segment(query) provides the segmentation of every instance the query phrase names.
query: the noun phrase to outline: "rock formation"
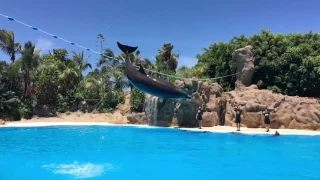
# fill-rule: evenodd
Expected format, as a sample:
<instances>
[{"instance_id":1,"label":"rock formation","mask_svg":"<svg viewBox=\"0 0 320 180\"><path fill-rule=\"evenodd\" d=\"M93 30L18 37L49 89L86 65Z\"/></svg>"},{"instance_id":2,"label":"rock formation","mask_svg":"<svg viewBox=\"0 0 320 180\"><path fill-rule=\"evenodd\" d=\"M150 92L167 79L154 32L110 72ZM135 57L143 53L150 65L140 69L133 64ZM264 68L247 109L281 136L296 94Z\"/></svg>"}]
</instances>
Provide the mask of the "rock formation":
<instances>
[{"instance_id":1,"label":"rock formation","mask_svg":"<svg viewBox=\"0 0 320 180\"><path fill-rule=\"evenodd\" d=\"M236 79L236 88L238 88L247 87L251 85L251 82L254 71L254 59L252 49L252 45L251 47L250 45L243 48L238 49L235 51L237 67L236 74L237 72Z\"/></svg>"},{"instance_id":2,"label":"rock formation","mask_svg":"<svg viewBox=\"0 0 320 180\"><path fill-rule=\"evenodd\" d=\"M265 127L264 121L261 112L267 109L272 112L270 117L271 119L271 128L311 129L316 130L320 128L320 107L319 100L312 98L292 97L274 93L268 90L259 90L256 85L251 85L251 81L254 71L254 60L252 56L252 46L248 46L235 51L237 64L237 76L236 89L235 91L227 92L222 95L228 100L226 111L226 125L234 125L233 121L234 115L231 110L238 104L246 106L244 110L242 121L244 127L245 126L251 128Z\"/></svg>"},{"instance_id":3,"label":"rock formation","mask_svg":"<svg viewBox=\"0 0 320 180\"><path fill-rule=\"evenodd\" d=\"M127 94L126 96L125 94L125 103L123 104L118 104L116 107L116 111L118 111L122 114L124 115L129 113L130 111L131 106L130 104L130 100L131 94Z\"/></svg>"},{"instance_id":4,"label":"rock formation","mask_svg":"<svg viewBox=\"0 0 320 180\"><path fill-rule=\"evenodd\" d=\"M38 106L35 108L35 112L34 114L39 117L55 117L56 115L57 114L55 109L48 105L41 105L43 106Z\"/></svg>"},{"instance_id":5,"label":"rock formation","mask_svg":"<svg viewBox=\"0 0 320 180\"><path fill-rule=\"evenodd\" d=\"M246 105L243 115L243 125L252 128L265 127L265 126L261 112L267 109L272 111L270 118L271 120L271 128L308 129L316 130L320 128L320 103L318 99L312 98L305 98L293 96L287 96L280 94L273 93L272 91L266 90L258 90L257 85L253 85L242 91L232 91L225 94L229 102L227 107L226 120L226 125L233 125L232 120L234 116L231 110L236 104L241 104Z\"/></svg>"},{"instance_id":6,"label":"rock formation","mask_svg":"<svg viewBox=\"0 0 320 180\"><path fill-rule=\"evenodd\" d=\"M160 106L163 100L160 100L156 97L148 95L147 94L145 105L145 112L148 119L148 124L152 126L162 126L166 127L171 126L172 120L174 113L174 104L172 100L170 99L168 99L163 107L161 109Z\"/></svg>"},{"instance_id":7,"label":"rock formation","mask_svg":"<svg viewBox=\"0 0 320 180\"><path fill-rule=\"evenodd\" d=\"M130 124L148 124L148 120L145 112L138 113L134 113L134 112L130 114L128 114L127 118Z\"/></svg>"},{"instance_id":8,"label":"rock formation","mask_svg":"<svg viewBox=\"0 0 320 180\"><path fill-rule=\"evenodd\" d=\"M177 80L175 81L175 85L185 90L189 94L193 96L194 100L184 100L178 101L168 100L162 109L158 108L161 102L155 97L148 95L146 99L146 106L145 110L147 117L149 121L149 125L160 126L171 126L172 124L173 118L175 118L174 124L183 127L197 127L198 123L195 118L197 110L201 105L205 110L203 117L203 127L210 127L219 124L220 120L220 114L226 110L222 110L226 103L217 98L222 96L223 88L216 83L211 83L193 80L191 79L185 81ZM179 108L174 109L176 104L179 104Z\"/></svg>"}]
</instances>

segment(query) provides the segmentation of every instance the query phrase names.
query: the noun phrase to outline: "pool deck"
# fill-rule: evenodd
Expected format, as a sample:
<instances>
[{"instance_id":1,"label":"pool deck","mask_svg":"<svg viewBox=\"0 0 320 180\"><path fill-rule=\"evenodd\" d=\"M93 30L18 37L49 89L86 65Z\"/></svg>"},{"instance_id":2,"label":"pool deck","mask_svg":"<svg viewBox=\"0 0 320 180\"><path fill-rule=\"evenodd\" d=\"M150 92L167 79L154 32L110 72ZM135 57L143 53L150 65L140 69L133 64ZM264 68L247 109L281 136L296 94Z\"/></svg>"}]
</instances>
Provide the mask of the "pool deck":
<instances>
[{"instance_id":1,"label":"pool deck","mask_svg":"<svg viewBox=\"0 0 320 180\"><path fill-rule=\"evenodd\" d=\"M270 129L270 132L265 132L265 129L261 128L251 128L241 127L241 131L236 131L236 127L224 126L216 126L212 127L203 127L202 129L194 128L179 128L179 129L184 131L201 132L227 133L246 134L259 134L272 135L277 131L282 135L309 135L313 136L316 135L320 135L320 131L303 130L287 129ZM27 121L20 121L16 122L7 122L6 125L1 125L0 128L3 127L31 127L54 126L82 126L91 125L114 126L135 126L147 128L157 128L157 127L145 125L120 124L112 124L105 122L51 122L53 121L49 122L42 121L44 122L35 121L37 122ZM170 128L176 128L178 127L167 127Z\"/></svg>"},{"instance_id":2,"label":"pool deck","mask_svg":"<svg viewBox=\"0 0 320 180\"><path fill-rule=\"evenodd\" d=\"M212 127L205 127L201 129L193 128L180 128L181 130L206 132L225 133L247 134L258 135L258 134L263 135L274 135L276 131L281 135L307 135L311 136L320 135L320 131L303 130L289 129L269 129L269 132L265 132L267 131L263 128L251 128L241 127L240 131L236 131L236 127L224 126L216 126Z\"/></svg>"}]
</instances>

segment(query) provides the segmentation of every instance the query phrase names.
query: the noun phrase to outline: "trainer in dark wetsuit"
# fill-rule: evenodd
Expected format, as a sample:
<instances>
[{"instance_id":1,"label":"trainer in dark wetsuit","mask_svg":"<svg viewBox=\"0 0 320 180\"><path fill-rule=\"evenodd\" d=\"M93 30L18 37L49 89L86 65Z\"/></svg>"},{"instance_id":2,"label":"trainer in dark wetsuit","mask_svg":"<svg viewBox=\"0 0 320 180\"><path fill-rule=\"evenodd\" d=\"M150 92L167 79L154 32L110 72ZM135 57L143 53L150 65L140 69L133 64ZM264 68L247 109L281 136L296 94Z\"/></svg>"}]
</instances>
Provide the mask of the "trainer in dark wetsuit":
<instances>
[{"instance_id":1,"label":"trainer in dark wetsuit","mask_svg":"<svg viewBox=\"0 0 320 180\"><path fill-rule=\"evenodd\" d=\"M236 113L236 117L237 131L240 131L241 122L241 118L242 110L244 107L240 107L240 105L234 109L235 113Z\"/></svg>"},{"instance_id":2,"label":"trainer in dark wetsuit","mask_svg":"<svg viewBox=\"0 0 320 180\"><path fill-rule=\"evenodd\" d=\"M266 132L269 132L270 124L270 114L268 110L267 109L263 112L262 113L264 116L264 122L266 126Z\"/></svg>"},{"instance_id":3,"label":"trainer in dark wetsuit","mask_svg":"<svg viewBox=\"0 0 320 180\"><path fill-rule=\"evenodd\" d=\"M199 129L202 129L202 117L203 111L200 106L196 115L196 116L197 121L198 119Z\"/></svg>"},{"instance_id":4,"label":"trainer in dark wetsuit","mask_svg":"<svg viewBox=\"0 0 320 180\"><path fill-rule=\"evenodd\" d=\"M237 131L240 131L241 117L242 110L239 105L238 107L234 109L234 110L236 114L235 122L236 122L237 127Z\"/></svg>"}]
</instances>

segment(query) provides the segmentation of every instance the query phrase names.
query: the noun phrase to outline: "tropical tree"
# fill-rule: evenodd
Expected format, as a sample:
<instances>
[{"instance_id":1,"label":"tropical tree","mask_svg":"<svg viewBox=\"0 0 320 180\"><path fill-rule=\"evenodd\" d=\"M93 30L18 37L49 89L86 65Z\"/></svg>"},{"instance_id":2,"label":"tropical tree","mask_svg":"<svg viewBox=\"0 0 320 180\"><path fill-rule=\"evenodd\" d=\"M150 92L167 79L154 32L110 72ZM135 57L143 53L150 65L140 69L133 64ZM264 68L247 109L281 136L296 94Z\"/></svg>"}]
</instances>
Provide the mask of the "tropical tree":
<instances>
[{"instance_id":1,"label":"tropical tree","mask_svg":"<svg viewBox=\"0 0 320 180\"><path fill-rule=\"evenodd\" d=\"M21 102L14 92L5 87L5 85L4 84L0 82L0 118L3 119L1 118L7 119L7 118L11 119L11 117L16 117L13 119L18 120L22 119L20 118L22 117L18 115L18 116L16 115Z\"/></svg>"},{"instance_id":2,"label":"tropical tree","mask_svg":"<svg viewBox=\"0 0 320 180\"><path fill-rule=\"evenodd\" d=\"M111 82L112 81L114 81L115 85L115 89L121 91L126 87L130 86L132 90L132 86L125 77L125 66L123 61L118 61L120 60L124 60L125 58L125 54L123 53L119 55L116 55L112 50L107 48L104 52L103 54L104 58L100 59L97 64L97 67L100 67L105 66L104 71L109 74ZM139 50L134 53L129 54L129 58L130 58L132 64L136 65L141 64L147 68L153 68L153 65L150 60L146 59L142 59L141 54Z\"/></svg>"},{"instance_id":3,"label":"tropical tree","mask_svg":"<svg viewBox=\"0 0 320 180\"><path fill-rule=\"evenodd\" d=\"M26 96L28 87L33 79L34 79L35 72L39 65L40 61L40 52L39 50L35 50L35 46L31 41L27 41L29 42L26 42L23 49L22 49L20 61L21 65L21 70L23 74L24 86L24 97Z\"/></svg>"},{"instance_id":4,"label":"tropical tree","mask_svg":"<svg viewBox=\"0 0 320 180\"><path fill-rule=\"evenodd\" d=\"M9 75L8 71L12 70L8 68L11 66L7 64L7 63L3 61L1 62L0 63L0 119L11 119L20 120L20 118L21 118L17 112L18 112L19 107L21 104L21 102L19 98L14 91L11 90L11 78L7 75Z\"/></svg>"},{"instance_id":5,"label":"tropical tree","mask_svg":"<svg viewBox=\"0 0 320 180\"><path fill-rule=\"evenodd\" d=\"M105 65L112 65L112 64L117 62L113 61L119 57L110 49L108 47L103 53L103 54L99 60L98 59L97 67L101 67Z\"/></svg>"},{"instance_id":6,"label":"tropical tree","mask_svg":"<svg viewBox=\"0 0 320 180\"><path fill-rule=\"evenodd\" d=\"M116 60L120 58L120 57L115 54L111 49L108 48L104 51L103 56L105 58L102 58L98 61L97 66L98 67L102 67L101 70L102 73L105 73L108 78L108 81L114 83L114 89L118 91L123 91L123 88L129 86L127 79L125 77L125 67L123 62Z\"/></svg>"},{"instance_id":7,"label":"tropical tree","mask_svg":"<svg viewBox=\"0 0 320 180\"><path fill-rule=\"evenodd\" d=\"M141 53L139 50L135 51L134 53L130 53L129 56L129 58L132 64L136 65L141 63L142 62ZM122 53L118 56L118 60L119 59L124 61L125 60L125 56L127 56L123 53Z\"/></svg>"},{"instance_id":8,"label":"tropical tree","mask_svg":"<svg viewBox=\"0 0 320 180\"><path fill-rule=\"evenodd\" d=\"M15 42L15 37L14 32L10 31L7 31L3 29L1 29L0 32L0 46L1 50L9 56L10 56L10 60L11 60L13 64L16 58L16 54L21 52L21 43L19 42Z\"/></svg>"},{"instance_id":9,"label":"tropical tree","mask_svg":"<svg viewBox=\"0 0 320 180\"><path fill-rule=\"evenodd\" d=\"M103 52L105 49L104 50L105 42L105 36L104 38L103 34L99 33L96 38L97 40L96 39L97 45L100 49L100 52L103 53Z\"/></svg>"},{"instance_id":10,"label":"tropical tree","mask_svg":"<svg viewBox=\"0 0 320 180\"><path fill-rule=\"evenodd\" d=\"M47 54L42 57L40 63L39 70L37 74L38 78L36 96L37 106L40 107L44 105L48 106L55 110L57 109L58 101L59 80L60 70L63 65L61 61L55 56L51 54Z\"/></svg>"},{"instance_id":11,"label":"tropical tree","mask_svg":"<svg viewBox=\"0 0 320 180\"><path fill-rule=\"evenodd\" d=\"M78 66L79 72L78 72L82 80L83 74L82 76L82 72L88 69L88 68L92 69L92 65L88 62L90 57L91 56L89 56L85 58L84 56L84 52L82 50L82 52L77 54L76 52L72 52L73 54L73 60L76 64Z\"/></svg>"},{"instance_id":12,"label":"tropical tree","mask_svg":"<svg viewBox=\"0 0 320 180\"><path fill-rule=\"evenodd\" d=\"M156 57L156 64L159 71L166 71L166 70L170 71L174 73L176 72L176 69L178 65L178 61L179 55L175 53L172 52L174 47L171 43L167 43L163 45L162 49L158 50L158 54Z\"/></svg>"},{"instance_id":13,"label":"tropical tree","mask_svg":"<svg viewBox=\"0 0 320 180\"><path fill-rule=\"evenodd\" d=\"M90 103L91 105L93 101L95 105L94 109L101 112L109 112L117 106L117 104L125 102L124 101L124 95L122 92L115 90L112 88L112 84L109 80L110 77L102 71L100 72L96 71L96 72L86 77L85 82L85 88L89 90L86 95L85 100Z\"/></svg>"}]
</instances>

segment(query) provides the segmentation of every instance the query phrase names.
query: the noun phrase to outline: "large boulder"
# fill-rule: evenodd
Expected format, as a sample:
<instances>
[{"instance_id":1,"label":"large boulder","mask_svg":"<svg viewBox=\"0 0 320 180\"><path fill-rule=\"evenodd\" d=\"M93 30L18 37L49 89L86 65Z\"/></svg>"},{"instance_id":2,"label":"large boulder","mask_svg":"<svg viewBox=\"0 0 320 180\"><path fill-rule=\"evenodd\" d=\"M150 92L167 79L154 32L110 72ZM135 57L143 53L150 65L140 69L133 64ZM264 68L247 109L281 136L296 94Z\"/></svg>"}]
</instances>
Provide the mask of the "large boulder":
<instances>
[{"instance_id":1,"label":"large boulder","mask_svg":"<svg viewBox=\"0 0 320 180\"><path fill-rule=\"evenodd\" d=\"M145 125L148 124L148 119L145 113L146 112L137 113L133 112L133 113L127 115L127 118L130 124L141 124Z\"/></svg>"},{"instance_id":2,"label":"large boulder","mask_svg":"<svg viewBox=\"0 0 320 180\"><path fill-rule=\"evenodd\" d=\"M38 105L40 106L36 106L34 114L39 117L55 117L57 114L55 109L49 105Z\"/></svg>"},{"instance_id":3,"label":"large boulder","mask_svg":"<svg viewBox=\"0 0 320 180\"><path fill-rule=\"evenodd\" d=\"M252 49L254 48L250 45L243 48L237 49L235 52L237 67L236 74L237 72L236 79L236 88L238 88L247 87L251 85L251 82L254 71L254 59Z\"/></svg>"},{"instance_id":4,"label":"large boulder","mask_svg":"<svg viewBox=\"0 0 320 180\"><path fill-rule=\"evenodd\" d=\"M179 127L197 127L198 125L198 123L196 119L196 114L199 107L195 102L189 101L182 101L178 103L182 105L180 105L180 106L177 110L176 114L178 122Z\"/></svg>"},{"instance_id":5,"label":"large boulder","mask_svg":"<svg viewBox=\"0 0 320 180\"><path fill-rule=\"evenodd\" d=\"M204 112L203 115L202 126L205 127L211 127L219 125L219 118L217 113L215 112Z\"/></svg>"},{"instance_id":6,"label":"large boulder","mask_svg":"<svg viewBox=\"0 0 320 180\"><path fill-rule=\"evenodd\" d=\"M182 81L183 80L176 80L174 83L175 86L179 87L185 91L186 93L191 95L192 94L197 91L198 85L198 81L194 78L190 79L186 79Z\"/></svg>"}]
</instances>

